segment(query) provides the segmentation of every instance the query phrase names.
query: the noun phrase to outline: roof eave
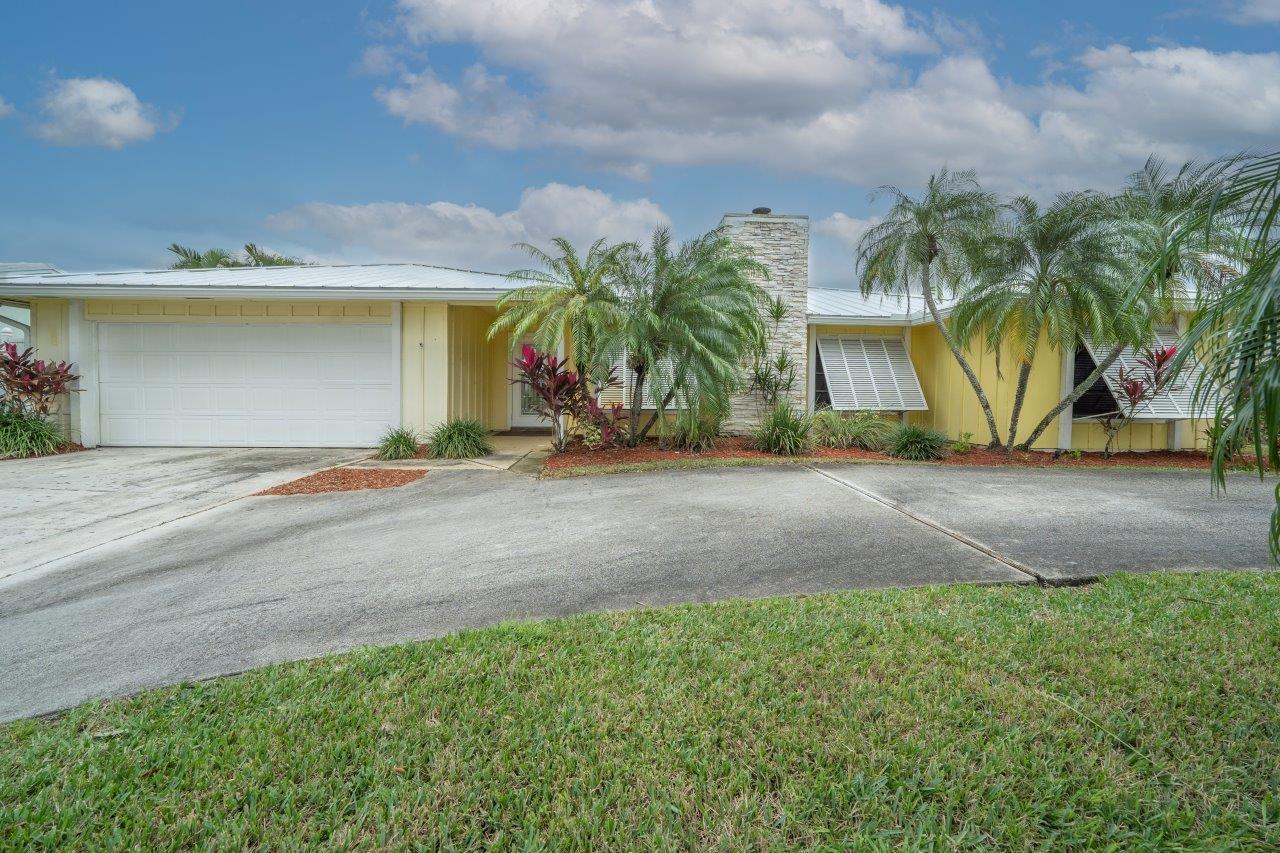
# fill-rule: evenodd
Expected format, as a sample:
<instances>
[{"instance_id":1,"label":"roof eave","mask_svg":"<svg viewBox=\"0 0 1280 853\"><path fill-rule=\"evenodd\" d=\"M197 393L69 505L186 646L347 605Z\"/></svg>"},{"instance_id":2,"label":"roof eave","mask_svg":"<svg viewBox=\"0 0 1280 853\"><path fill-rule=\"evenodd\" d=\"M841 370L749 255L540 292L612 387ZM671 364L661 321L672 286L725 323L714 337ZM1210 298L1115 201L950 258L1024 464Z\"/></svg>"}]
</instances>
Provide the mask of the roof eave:
<instances>
[{"instance_id":1,"label":"roof eave","mask_svg":"<svg viewBox=\"0 0 1280 853\"><path fill-rule=\"evenodd\" d=\"M868 326L901 326L912 325L912 321L907 315L878 316L834 315L808 314L808 325L845 325Z\"/></svg>"},{"instance_id":2,"label":"roof eave","mask_svg":"<svg viewBox=\"0 0 1280 853\"><path fill-rule=\"evenodd\" d=\"M148 298L171 299L253 299L286 300L290 299L317 300L413 301L492 302L509 293L510 289L422 288L257 287L244 286L218 287L191 285L171 287L148 285L26 285L20 283L0 281L0 296L34 298Z\"/></svg>"}]
</instances>

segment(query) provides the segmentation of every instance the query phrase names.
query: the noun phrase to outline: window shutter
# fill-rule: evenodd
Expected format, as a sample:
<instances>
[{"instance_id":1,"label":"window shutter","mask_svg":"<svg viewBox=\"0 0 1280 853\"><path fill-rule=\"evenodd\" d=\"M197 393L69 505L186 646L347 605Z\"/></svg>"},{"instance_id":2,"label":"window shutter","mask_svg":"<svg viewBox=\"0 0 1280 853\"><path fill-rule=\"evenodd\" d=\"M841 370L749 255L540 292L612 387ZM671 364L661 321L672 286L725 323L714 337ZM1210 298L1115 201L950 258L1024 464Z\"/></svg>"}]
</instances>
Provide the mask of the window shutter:
<instances>
[{"instance_id":1,"label":"window shutter","mask_svg":"<svg viewBox=\"0 0 1280 853\"><path fill-rule=\"evenodd\" d=\"M927 406L919 381L903 341L899 338L846 335L823 335L818 338L818 348L832 408L842 410L923 411Z\"/></svg>"},{"instance_id":2,"label":"window shutter","mask_svg":"<svg viewBox=\"0 0 1280 853\"><path fill-rule=\"evenodd\" d=\"M1194 356L1185 363L1185 367L1170 387L1139 408L1133 420L1161 421L1189 419L1193 417L1195 389L1202 373L1201 366ZM1119 374L1122 369L1135 375L1142 375L1144 370L1139 361L1142 353L1127 346L1104 374L1104 379L1117 400L1121 399ZM1151 348L1167 348L1178 345L1179 335L1174 326L1154 326ZM1110 347L1100 347L1087 334L1082 341L1097 365L1109 354Z\"/></svg>"}]
</instances>

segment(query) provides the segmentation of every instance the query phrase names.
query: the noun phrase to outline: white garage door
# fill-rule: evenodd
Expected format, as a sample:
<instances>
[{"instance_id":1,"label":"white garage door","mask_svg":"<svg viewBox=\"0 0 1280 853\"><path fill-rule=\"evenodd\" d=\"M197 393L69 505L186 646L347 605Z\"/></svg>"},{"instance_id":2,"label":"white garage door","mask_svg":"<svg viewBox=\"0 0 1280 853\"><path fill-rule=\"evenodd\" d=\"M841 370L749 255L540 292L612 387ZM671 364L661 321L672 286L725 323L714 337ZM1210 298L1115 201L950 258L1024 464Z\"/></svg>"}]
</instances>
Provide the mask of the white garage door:
<instances>
[{"instance_id":1,"label":"white garage door","mask_svg":"<svg viewBox=\"0 0 1280 853\"><path fill-rule=\"evenodd\" d=\"M391 325L143 324L101 323L98 330L101 444L145 446L370 446L396 417L397 394L394 387Z\"/></svg>"}]
</instances>

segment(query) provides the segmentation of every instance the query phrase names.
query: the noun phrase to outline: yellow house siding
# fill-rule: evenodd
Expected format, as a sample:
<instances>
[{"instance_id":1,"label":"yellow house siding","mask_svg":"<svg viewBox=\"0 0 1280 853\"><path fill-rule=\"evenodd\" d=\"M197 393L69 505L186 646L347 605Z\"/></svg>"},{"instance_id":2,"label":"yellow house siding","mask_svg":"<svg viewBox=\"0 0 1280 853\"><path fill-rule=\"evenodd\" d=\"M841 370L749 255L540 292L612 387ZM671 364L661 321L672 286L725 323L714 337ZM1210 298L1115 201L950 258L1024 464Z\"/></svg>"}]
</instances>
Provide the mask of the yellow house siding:
<instances>
[{"instance_id":1,"label":"yellow house siding","mask_svg":"<svg viewBox=\"0 0 1280 853\"><path fill-rule=\"evenodd\" d=\"M364 301L304 302L257 300L193 300L86 300L85 305L85 319L101 322L200 322L237 321L270 323L289 322L324 323L350 323L391 322L393 303Z\"/></svg>"},{"instance_id":2,"label":"yellow house siding","mask_svg":"<svg viewBox=\"0 0 1280 853\"><path fill-rule=\"evenodd\" d=\"M70 329L68 300L58 299L34 299L30 301L31 319L31 344L36 350L39 358L55 361L69 360L69 333Z\"/></svg>"},{"instance_id":3,"label":"yellow house siding","mask_svg":"<svg viewBox=\"0 0 1280 853\"><path fill-rule=\"evenodd\" d=\"M425 433L446 421L449 414L449 307L446 303L427 302L423 303L403 303L401 315L401 390L402 424L411 429Z\"/></svg>"},{"instance_id":4,"label":"yellow house siding","mask_svg":"<svg viewBox=\"0 0 1280 853\"><path fill-rule=\"evenodd\" d=\"M495 348L487 337L487 331L496 315L494 308L456 305L449 308L449 398L448 409L450 418L476 418L491 429L506 429L506 407L497 405L497 395L493 393L495 384L505 392L505 372L500 378L491 366Z\"/></svg>"}]
</instances>

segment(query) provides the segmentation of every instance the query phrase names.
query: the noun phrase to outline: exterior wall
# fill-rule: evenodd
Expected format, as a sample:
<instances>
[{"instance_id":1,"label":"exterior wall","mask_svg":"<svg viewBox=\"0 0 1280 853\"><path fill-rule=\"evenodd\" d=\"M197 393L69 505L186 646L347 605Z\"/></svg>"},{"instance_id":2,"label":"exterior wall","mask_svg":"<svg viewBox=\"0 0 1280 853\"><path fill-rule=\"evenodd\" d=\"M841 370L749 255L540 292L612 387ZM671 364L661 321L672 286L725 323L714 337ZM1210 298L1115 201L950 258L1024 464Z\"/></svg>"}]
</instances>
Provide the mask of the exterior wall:
<instances>
[{"instance_id":1,"label":"exterior wall","mask_svg":"<svg viewBox=\"0 0 1280 853\"><path fill-rule=\"evenodd\" d=\"M440 302L406 302L401 305L401 418L403 426L421 433L428 432L446 421L448 416L449 354L449 339L448 304Z\"/></svg>"},{"instance_id":2,"label":"exterior wall","mask_svg":"<svg viewBox=\"0 0 1280 853\"><path fill-rule=\"evenodd\" d=\"M968 431L976 442L984 443L990 436L977 398L938 330L932 324L913 328L912 355L930 410L914 421L931 426L955 438ZM1024 439L1048 411L1058 404L1062 393L1062 353L1054 347L1042 347L1034 361L1018 429L1019 441ZM1001 353L1000 366L1005 376L999 377L995 355L976 342L965 352L991 402L1002 439L1006 439L1016 386L1016 358L1008 345ZM1138 422L1125 427L1117 437L1116 449L1126 451L1164 450L1173 446L1173 425L1163 422ZM1105 435L1100 425L1089 421L1072 422L1070 450L1101 451L1105 445ZM1182 431L1181 449L1203 448L1206 420L1188 421ZM1061 422L1069 417L1069 411L1060 416L1037 440L1033 449L1046 450L1058 449Z\"/></svg>"},{"instance_id":3,"label":"exterior wall","mask_svg":"<svg viewBox=\"0 0 1280 853\"><path fill-rule=\"evenodd\" d=\"M362 301L324 301L224 300L193 299L189 300L85 300L85 316L88 320L102 322L216 322L221 321L278 323L283 322L330 323L383 321L390 322L393 312L393 303Z\"/></svg>"},{"instance_id":4,"label":"exterior wall","mask_svg":"<svg viewBox=\"0 0 1280 853\"><path fill-rule=\"evenodd\" d=\"M475 418L493 430L505 430L508 425L508 411L509 387L506 380L506 335L493 342L487 338L488 329L497 313L492 307L460 306L449 307L449 368L448 413L450 419Z\"/></svg>"},{"instance_id":5,"label":"exterior wall","mask_svg":"<svg viewBox=\"0 0 1280 853\"><path fill-rule=\"evenodd\" d=\"M782 298L788 307L787 315L779 326L772 348L774 353L785 350L792 354L797 362L798 380L791 396L792 405L802 410L807 404L806 377L809 371L808 325L807 320L808 296L809 224L807 216L751 215L726 215L720 225L729 227L734 240L750 248L758 261L769 270L769 279L758 282L772 296ZM758 424L764 406L755 394L743 394L734 398L730 414L724 424L724 431L731 434L748 432Z\"/></svg>"},{"instance_id":6,"label":"exterior wall","mask_svg":"<svg viewBox=\"0 0 1280 853\"><path fill-rule=\"evenodd\" d=\"M35 347L38 357L45 360L60 361L69 359L69 301L61 299L32 299L31 304L31 346Z\"/></svg>"}]
</instances>

